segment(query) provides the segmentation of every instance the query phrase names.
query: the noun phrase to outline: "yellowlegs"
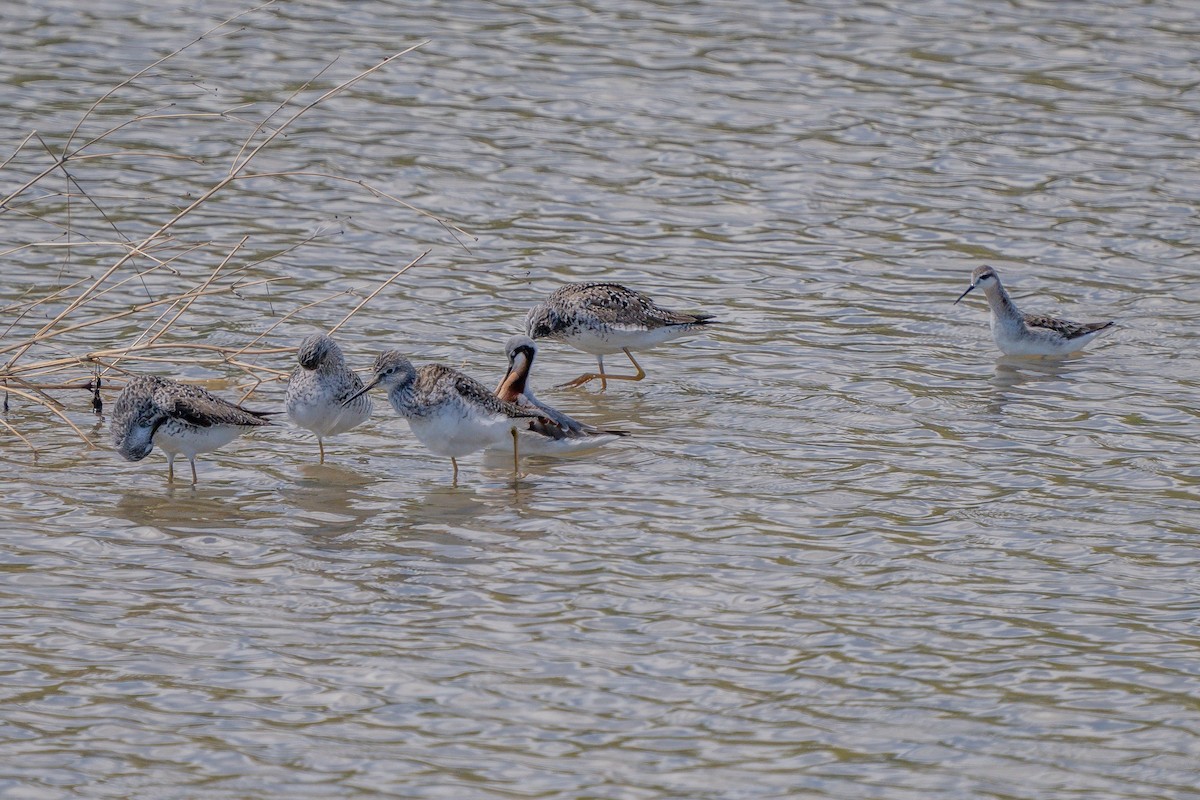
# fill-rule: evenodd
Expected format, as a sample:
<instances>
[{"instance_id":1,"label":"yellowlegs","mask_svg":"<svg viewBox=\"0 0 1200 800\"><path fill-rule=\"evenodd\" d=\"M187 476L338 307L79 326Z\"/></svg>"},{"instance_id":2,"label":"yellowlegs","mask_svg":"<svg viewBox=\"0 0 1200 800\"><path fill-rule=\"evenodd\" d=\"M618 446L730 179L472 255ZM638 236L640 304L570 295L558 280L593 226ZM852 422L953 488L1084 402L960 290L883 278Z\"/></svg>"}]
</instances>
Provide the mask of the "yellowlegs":
<instances>
[{"instance_id":1,"label":"yellowlegs","mask_svg":"<svg viewBox=\"0 0 1200 800\"><path fill-rule=\"evenodd\" d=\"M549 454L571 452L603 445L628 434L624 431L600 429L578 421L538 399L529 384L529 378L537 350L536 344L526 335L514 335L506 343L506 353L508 360L508 370L495 391L495 395L501 400L539 412L542 418L528 422L528 432L521 435L523 450L528 453ZM507 446L507 440L501 444Z\"/></svg>"},{"instance_id":2,"label":"yellowlegs","mask_svg":"<svg viewBox=\"0 0 1200 800\"><path fill-rule=\"evenodd\" d=\"M1001 283L997 273L992 267L985 265L974 269L970 286L956 300L955 305L974 289L983 288L991 310L991 328L996 345L1005 355L1028 355L1047 356L1066 355L1080 350L1103 331L1114 325L1113 321L1078 323L1047 316L1023 313L1017 307Z\"/></svg>"},{"instance_id":3,"label":"yellowlegs","mask_svg":"<svg viewBox=\"0 0 1200 800\"><path fill-rule=\"evenodd\" d=\"M598 372L584 374L563 385L579 386L598 378L604 390L608 380L642 381L646 374L633 356L631 351L647 349L714 321L711 314L676 312L662 308L645 295L615 283L577 283L565 285L553 292L547 300L531 308L526 319L526 332L533 340L546 338L566 343L597 357ZM603 355L624 352L637 371L633 376L604 373Z\"/></svg>"},{"instance_id":4,"label":"yellowlegs","mask_svg":"<svg viewBox=\"0 0 1200 800\"><path fill-rule=\"evenodd\" d=\"M389 351L379 355L374 363L372 380L356 395L349 398L348 403L378 385L384 386L393 409L407 420L414 435L433 453L451 458L455 481L458 473L457 458L511 438L514 452L514 472L518 467L517 427L528 427L530 420L540 417L539 411L524 409L496 398L484 385L457 370L438 364L425 365L418 369L398 351Z\"/></svg>"},{"instance_id":5,"label":"yellowlegs","mask_svg":"<svg viewBox=\"0 0 1200 800\"><path fill-rule=\"evenodd\" d=\"M320 454L320 463L324 462L323 438L350 430L365 421L371 413L372 405L370 398L361 392L363 383L356 373L346 366L343 354L337 343L326 334L318 333L306 337L298 349L298 365L291 374L286 393L286 413L293 423L314 433L317 438ZM356 396L353 402L347 402L352 395Z\"/></svg>"},{"instance_id":6,"label":"yellowlegs","mask_svg":"<svg viewBox=\"0 0 1200 800\"><path fill-rule=\"evenodd\" d=\"M168 461L168 482L173 482L173 462L176 456L182 454L190 461L194 486L197 481L195 458L197 454L214 450L253 428L271 424L265 413L251 411L218 397L199 387L155 376L139 376L132 378L119 395L113 408L112 439L119 454L128 461L137 461L145 458L156 444L166 454Z\"/></svg>"}]
</instances>

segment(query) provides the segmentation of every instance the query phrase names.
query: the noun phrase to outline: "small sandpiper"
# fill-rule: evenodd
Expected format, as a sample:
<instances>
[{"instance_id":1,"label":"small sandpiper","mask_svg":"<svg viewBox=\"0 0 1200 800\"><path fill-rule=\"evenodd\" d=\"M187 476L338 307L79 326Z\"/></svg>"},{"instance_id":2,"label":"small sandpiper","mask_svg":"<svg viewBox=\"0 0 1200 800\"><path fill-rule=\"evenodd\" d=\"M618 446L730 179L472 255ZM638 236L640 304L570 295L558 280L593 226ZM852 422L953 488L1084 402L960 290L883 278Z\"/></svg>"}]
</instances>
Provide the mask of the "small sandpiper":
<instances>
[{"instance_id":1,"label":"small sandpiper","mask_svg":"<svg viewBox=\"0 0 1200 800\"><path fill-rule=\"evenodd\" d=\"M528 427L529 421L540 417L541 413L534 409L524 409L495 397L484 385L455 369L439 364L425 365L418 369L397 350L379 354L374 364L372 381L346 402L351 402L377 385L383 386L394 409L407 420L414 435L433 453L451 458L455 482L458 474L457 458L511 438L513 448L514 472L518 471L518 427Z\"/></svg>"},{"instance_id":2,"label":"small sandpiper","mask_svg":"<svg viewBox=\"0 0 1200 800\"><path fill-rule=\"evenodd\" d=\"M601 390L606 389L608 380L641 381L646 374L631 352L646 349L680 336L692 330L715 322L711 314L676 312L662 308L645 295L615 283L575 283L565 285L553 292L547 300L531 308L526 319L526 333L534 340L545 338L566 343L597 357L598 371L581 375L563 386L580 386L594 379L601 380ZM624 352L637 371L634 375L609 374L604 372L603 355Z\"/></svg>"},{"instance_id":3,"label":"small sandpiper","mask_svg":"<svg viewBox=\"0 0 1200 800\"><path fill-rule=\"evenodd\" d=\"M530 372L537 353L537 346L528 336L518 334L510 337L506 343L508 370L494 393L500 400L539 412L542 418L529 421L526 433L519 430L522 450L527 453L544 454L558 454L588 449L609 443L619 437L629 435L625 431L601 429L579 421L537 399L529 383ZM506 449L509 442L503 441L500 446Z\"/></svg>"},{"instance_id":4,"label":"small sandpiper","mask_svg":"<svg viewBox=\"0 0 1200 800\"><path fill-rule=\"evenodd\" d=\"M349 430L361 424L371 415L372 403L369 397L361 392L364 384L357 374L346 366L341 348L331 337L323 333L316 333L305 338L298 349L298 365L291 374L286 393L286 412L291 422L316 434L320 453L319 463L325 463L323 439ZM351 396L356 396L353 402L347 402Z\"/></svg>"},{"instance_id":5,"label":"small sandpiper","mask_svg":"<svg viewBox=\"0 0 1200 800\"><path fill-rule=\"evenodd\" d=\"M117 451L125 460L138 461L146 457L157 444L168 458L168 483L173 482L173 461L177 455L183 454L191 464L193 486L197 481L195 458L197 454L212 451L254 428L272 424L266 413L252 411L218 397L199 387L156 376L136 376L129 381L116 400L112 414L112 440Z\"/></svg>"},{"instance_id":6,"label":"small sandpiper","mask_svg":"<svg viewBox=\"0 0 1200 800\"><path fill-rule=\"evenodd\" d=\"M983 288L991 310L991 328L996 345L1006 355L1060 356L1079 351L1103 331L1114 325L1113 321L1078 323L1047 316L1023 313L1017 307L1001 283L997 273L992 267L984 265L973 270L971 285L956 300L955 305L974 289Z\"/></svg>"}]
</instances>

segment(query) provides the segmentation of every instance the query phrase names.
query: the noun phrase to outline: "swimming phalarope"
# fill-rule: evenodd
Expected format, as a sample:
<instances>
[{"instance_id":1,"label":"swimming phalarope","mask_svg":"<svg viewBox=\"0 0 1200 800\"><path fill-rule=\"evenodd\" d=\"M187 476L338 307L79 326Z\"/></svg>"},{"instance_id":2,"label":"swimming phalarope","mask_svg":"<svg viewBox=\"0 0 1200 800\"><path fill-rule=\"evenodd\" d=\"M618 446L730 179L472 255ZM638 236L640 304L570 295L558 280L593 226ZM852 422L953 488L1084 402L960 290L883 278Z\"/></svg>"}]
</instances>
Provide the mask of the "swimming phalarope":
<instances>
[{"instance_id":1,"label":"swimming phalarope","mask_svg":"<svg viewBox=\"0 0 1200 800\"><path fill-rule=\"evenodd\" d=\"M526 319L526 332L531 339L547 338L565 343L597 356L598 369L597 373L586 373L563 385L578 386L598 378L604 390L608 380L642 381L646 374L631 352L646 349L675 338L695 328L714 323L712 315L703 313L681 313L662 308L645 295L615 283L574 283L565 285L553 292L547 300L531 308ZM603 355L624 352L637 371L635 375L617 375L604 372Z\"/></svg>"},{"instance_id":2,"label":"swimming phalarope","mask_svg":"<svg viewBox=\"0 0 1200 800\"><path fill-rule=\"evenodd\" d=\"M540 412L541 418L529 421L527 428L519 430L522 450L527 453L544 454L558 454L592 448L608 443L628 434L624 431L601 429L577 420L539 400L529 384L530 373L537 353L537 346L528 336L517 334L506 341L506 353L509 365L508 370L495 391L495 395L503 401ZM506 448L508 444L507 440L499 445Z\"/></svg>"},{"instance_id":3,"label":"swimming phalarope","mask_svg":"<svg viewBox=\"0 0 1200 800\"><path fill-rule=\"evenodd\" d=\"M955 300L956 304L975 288L983 288L991 310L991 327L994 339L1000 350L1007 355L1034 355L1047 356L1066 355L1080 350L1103 331L1114 325L1113 321L1078 323L1043 315L1026 314L1019 310L1001 283L997 273L992 267L984 265L973 270L971 285Z\"/></svg>"},{"instance_id":4,"label":"swimming phalarope","mask_svg":"<svg viewBox=\"0 0 1200 800\"><path fill-rule=\"evenodd\" d=\"M514 471L518 470L517 428L528 426L528 421L542 416L536 409L524 409L495 397L484 385L455 369L439 364L425 365L418 369L397 350L379 354L374 364L372 381L346 402L351 402L377 385L383 386L394 409L407 420L414 435L432 452L451 458L455 481L458 473L457 458L511 438L514 457Z\"/></svg>"},{"instance_id":5,"label":"swimming phalarope","mask_svg":"<svg viewBox=\"0 0 1200 800\"><path fill-rule=\"evenodd\" d=\"M272 424L265 413L252 411L218 397L199 387L156 376L138 376L132 378L119 395L113 407L111 426L114 445L120 455L131 462L146 458L156 444L166 454L168 461L168 483L173 482L173 461L177 455L183 454L190 461L194 485L197 481L195 458L197 454L214 450L253 428Z\"/></svg>"},{"instance_id":6,"label":"swimming phalarope","mask_svg":"<svg viewBox=\"0 0 1200 800\"><path fill-rule=\"evenodd\" d=\"M323 439L349 430L361 424L371 415L372 405L369 395L361 394L351 403L345 402L353 395L359 394L364 385L358 375L346 366L343 354L337 343L323 332L306 337L298 349L298 365L291 374L286 391L286 413L293 423L314 433L317 438L320 454L320 463L324 463Z\"/></svg>"}]
</instances>

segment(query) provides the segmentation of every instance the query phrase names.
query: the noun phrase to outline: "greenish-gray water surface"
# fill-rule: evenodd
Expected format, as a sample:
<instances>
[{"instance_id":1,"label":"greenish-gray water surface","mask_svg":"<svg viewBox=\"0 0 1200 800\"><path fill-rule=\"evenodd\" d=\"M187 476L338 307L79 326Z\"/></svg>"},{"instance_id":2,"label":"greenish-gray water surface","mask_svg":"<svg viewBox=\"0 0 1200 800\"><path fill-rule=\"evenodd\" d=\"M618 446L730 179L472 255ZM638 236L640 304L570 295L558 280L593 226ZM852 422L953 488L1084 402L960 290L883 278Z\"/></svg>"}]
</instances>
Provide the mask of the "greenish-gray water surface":
<instances>
[{"instance_id":1,"label":"greenish-gray water surface","mask_svg":"<svg viewBox=\"0 0 1200 800\"><path fill-rule=\"evenodd\" d=\"M0 798L400 798L615 800L1196 798L1200 779L1200 504L1197 211L1200 194L1200 8L1189 2L589 2L284 2L248 14L116 92L88 119L83 141L139 113L164 115L112 136L123 148L187 156L78 161L76 186L55 175L0 214L0 307L104 272L118 248L20 247L69 239L41 217L86 193L114 214L94 239L142 237L215 182L258 122L312 78L323 89L412 44L428 42L309 113L257 159L255 170L315 174L241 181L174 231L181 241L249 242L242 264L300 244L246 274L282 281L198 302L169 334L178 341L244 343L302 304L345 289L356 293L297 312L262 340L282 348L338 321L376 284L428 248L431 253L356 314L337 336L356 369L392 346L495 383L527 307L567 280L619 280L679 309L713 312L722 324L643 354L646 381L568 391L550 388L595 365L587 354L546 343L534 379L541 398L587 421L633 434L583 457L527 459L517 485L504 458L464 457L458 485L378 395L371 421L328 442L322 467L313 436L286 425L244 437L199 461L200 484L168 486L161 452L133 465L117 458L85 392L57 395L96 449L38 406L13 397L6 418L40 453L0 429ZM0 161L34 129L57 147L94 100L245 5L54 1L6 4L0 19ZM1119 322L1080 356L1059 360L1002 359L991 340L982 296L951 305L981 263L994 264L1024 310ZM32 141L0 173L5 196L51 161ZM180 357L135 368L233 385L240 373L198 366ZM150 316L80 333L89 347L134 341ZM321 173L359 179L469 232L468 239L413 211ZM60 312L63 300L0 319L3 334ZM281 408L283 384L260 386L249 406ZM176 265L191 285L217 265L200 257ZM130 282L115 304L167 291ZM290 355L254 360L286 372Z\"/></svg>"}]
</instances>

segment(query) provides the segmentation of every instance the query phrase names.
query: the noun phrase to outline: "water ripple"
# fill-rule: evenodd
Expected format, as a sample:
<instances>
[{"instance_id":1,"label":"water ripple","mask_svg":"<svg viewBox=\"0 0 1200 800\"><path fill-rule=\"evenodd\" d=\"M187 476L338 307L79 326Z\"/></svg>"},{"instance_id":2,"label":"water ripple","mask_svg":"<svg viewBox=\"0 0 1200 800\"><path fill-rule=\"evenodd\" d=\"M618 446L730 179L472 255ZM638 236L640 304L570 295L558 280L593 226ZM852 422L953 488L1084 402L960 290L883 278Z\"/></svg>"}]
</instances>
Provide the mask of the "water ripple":
<instances>
[{"instance_id":1,"label":"water ripple","mask_svg":"<svg viewBox=\"0 0 1200 800\"><path fill-rule=\"evenodd\" d=\"M219 179L256 120L336 57L327 85L411 42L431 42L309 116L256 162L260 169L347 174L463 226L475 237L462 248L438 223L324 177L254 179L220 195L175 231L181 242L232 244L249 234L258 258L316 234L316 240L248 273L285 279L237 298L207 298L178 336L244 342L294 308L342 289L360 296L427 247L434 251L340 334L355 367L391 345L495 381L503 371L502 344L534 300L565 280L616 279L722 319L714 331L645 354L650 380L601 393L548 388L593 366L591 357L548 343L539 362L541 396L579 416L635 435L584 458L529 460L515 490L504 461L464 458L460 486L387 409L316 456L311 438L286 428L246 438L200 461L201 486L166 488L161 456L125 465L14 399L7 420L44 446L35 461L13 441L0 442L5 524L0 795L154 797L670 798L1191 797L1200 732L1197 614L1197 319L1194 11L1185 4L791 4L669 6L639 1L528 6L470 3L284 4L191 49L114 96L83 133L91 136L147 108L238 115L137 125L111 139L114 150L162 149L194 159L78 161L75 174L126 237L142 236ZM13 147L34 127L57 145L99 93L241 6L103 3L13 7L0 24L6 139ZM994 263L1027 310L1120 322L1083 356L1052 363L997 357L978 297L951 306L979 263ZM43 248L9 252L0 301L100 272L113 259L101 244L67 260ZM4 216L10 244L55 238L66 204L57 187ZM340 319L358 300L349 294L299 313L262 340L281 347ZM105 299L111 309L172 290L181 278L158 273ZM104 346L136 332L128 318L79 332L78 345ZM65 412L100 443L108 432L78 401ZM112 240L114 230L77 214L76 239ZM189 282L212 272L208 253L174 265ZM16 186L46 164L17 158L2 172ZM255 401L278 406L283 390L268 384ZM215 377L185 364L183 378Z\"/></svg>"}]
</instances>

